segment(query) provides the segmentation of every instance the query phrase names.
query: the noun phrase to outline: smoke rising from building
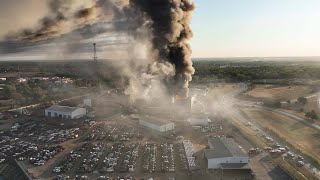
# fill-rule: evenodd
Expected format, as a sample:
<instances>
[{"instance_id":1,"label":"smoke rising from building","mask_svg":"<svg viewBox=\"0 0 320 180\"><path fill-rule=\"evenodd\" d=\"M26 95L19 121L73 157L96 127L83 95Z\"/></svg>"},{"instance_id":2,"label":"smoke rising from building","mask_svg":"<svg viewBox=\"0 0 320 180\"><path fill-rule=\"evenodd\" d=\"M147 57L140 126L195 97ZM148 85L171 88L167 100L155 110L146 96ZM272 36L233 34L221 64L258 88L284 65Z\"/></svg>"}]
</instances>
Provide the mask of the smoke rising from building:
<instances>
[{"instance_id":1,"label":"smoke rising from building","mask_svg":"<svg viewBox=\"0 0 320 180\"><path fill-rule=\"evenodd\" d=\"M191 54L191 49L187 41L192 37L192 32L190 27L191 13L195 7L193 3L189 0L131 0L130 4L133 8L138 10L143 18L139 18L152 22L149 24L152 37L152 46L153 54L157 57L150 57L156 59L158 63L168 62L175 67L175 75L168 83L174 94L179 93L180 96L185 97L187 96L188 83L192 80L192 74L194 74L194 68L192 67Z\"/></svg>"},{"instance_id":2,"label":"smoke rising from building","mask_svg":"<svg viewBox=\"0 0 320 180\"><path fill-rule=\"evenodd\" d=\"M56 39L65 38L72 39L72 45L69 47L64 46L63 52L67 54L66 49L77 49L77 41L81 39L88 39L106 33L126 33L130 42L126 46L127 56L119 59L124 59L123 62L113 62L115 68L118 68L120 73L128 79L129 86L126 92L130 95L133 101L138 98L150 96L158 96L163 93L172 96L177 95L183 98L187 97L189 80L191 81L194 70L191 59L191 49L187 41L192 37L192 32L190 27L191 13L194 9L194 4L189 0L91 0L83 2L76 0L47 0L48 10L46 15L40 19L39 23L33 27L23 28L13 32L8 33L5 44L11 44L17 48L21 42L22 45L36 43L38 47L42 44L56 42ZM97 28L96 24L111 23L112 27ZM103 58L103 52L100 52L99 58ZM23 51L26 48L20 48L19 51Z\"/></svg>"}]
</instances>

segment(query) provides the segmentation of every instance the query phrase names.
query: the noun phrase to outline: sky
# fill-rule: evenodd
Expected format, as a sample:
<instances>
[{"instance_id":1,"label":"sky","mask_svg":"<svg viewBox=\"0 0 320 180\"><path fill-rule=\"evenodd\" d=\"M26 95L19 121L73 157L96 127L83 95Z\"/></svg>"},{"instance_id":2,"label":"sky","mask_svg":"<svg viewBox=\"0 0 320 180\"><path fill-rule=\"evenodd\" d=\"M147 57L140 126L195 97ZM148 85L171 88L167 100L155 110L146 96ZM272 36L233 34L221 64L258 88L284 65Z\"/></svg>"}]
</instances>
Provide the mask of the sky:
<instances>
[{"instance_id":1,"label":"sky","mask_svg":"<svg viewBox=\"0 0 320 180\"><path fill-rule=\"evenodd\" d=\"M192 15L192 27L194 35L190 42L193 51L192 58L219 57L280 57L303 56L320 56L320 0L193 0L197 7ZM49 13L48 4L49 0L0 0L0 40L18 30L27 28L38 27L41 19ZM64 50L66 49L65 44L71 41L63 37L59 42L47 43L29 47L17 46L0 41L0 59L25 59L27 55L33 59L36 55L41 59L50 57L57 58L67 58ZM97 41L98 38L92 39L81 39L81 36L77 37L73 44L88 44L91 46L85 48L90 50L85 57L91 56L92 41ZM91 7L93 0L79 1L74 1L74 8L79 7ZM111 54L115 54L113 49L104 48L103 51L109 51L108 58ZM7 50L16 52L17 53L6 54ZM104 42L98 42L101 47ZM107 40L102 37L101 41ZM90 41L90 43L84 42L82 41Z\"/></svg>"},{"instance_id":2,"label":"sky","mask_svg":"<svg viewBox=\"0 0 320 180\"><path fill-rule=\"evenodd\" d=\"M293 56L320 56L320 0L194 0L197 7L192 18L192 25L194 36L191 42L193 53L193 57L270 57Z\"/></svg>"}]
</instances>

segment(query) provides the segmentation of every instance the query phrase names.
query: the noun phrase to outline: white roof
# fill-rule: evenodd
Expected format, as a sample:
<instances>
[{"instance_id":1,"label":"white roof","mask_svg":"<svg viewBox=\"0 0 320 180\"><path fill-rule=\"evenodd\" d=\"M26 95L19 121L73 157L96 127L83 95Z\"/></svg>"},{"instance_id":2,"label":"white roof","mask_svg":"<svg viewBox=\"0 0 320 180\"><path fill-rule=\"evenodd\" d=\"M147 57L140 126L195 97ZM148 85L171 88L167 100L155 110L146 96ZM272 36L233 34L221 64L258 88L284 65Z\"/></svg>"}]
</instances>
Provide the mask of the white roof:
<instances>
[{"instance_id":1,"label":"white roof","mask_svg":"<svg viewBox=\"0 0 320 180\"><path fill-rule=\"evenodd\" d=\"M210 149L207 149L203 152L205 152L205 156L209 159L213 158L232 157L247 157L247 154L242 151L239 147L234 141L233 139L224 137L221 137L217 138L212 138L208 139L208 143L210 147Z\"/></svg>"},{"instance_id":2,"label":"white roof","mask_svg":"<svg viewBox=\"0 0 320 180\"><path fill-rule=\"evenodd\" d=\"M61 106L56 105L53 105L45 110L49 111L53 111L64 112L72 112L78 109L83 109L78 107Z\"/></svg>"}]
</instances>

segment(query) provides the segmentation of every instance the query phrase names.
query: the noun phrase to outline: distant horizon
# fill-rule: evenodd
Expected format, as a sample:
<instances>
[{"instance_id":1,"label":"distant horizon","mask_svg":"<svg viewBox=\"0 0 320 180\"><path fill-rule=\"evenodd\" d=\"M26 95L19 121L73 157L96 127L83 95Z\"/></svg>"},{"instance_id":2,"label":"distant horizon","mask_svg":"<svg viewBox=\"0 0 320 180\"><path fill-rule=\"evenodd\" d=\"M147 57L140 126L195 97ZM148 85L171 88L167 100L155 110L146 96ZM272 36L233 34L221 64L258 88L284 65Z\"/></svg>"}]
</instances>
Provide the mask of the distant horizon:
<instances>
[{"instance_id":1,"label":"distant horizon","mask_svg":"<svg viewBox=\"0 0 320 180\"><path fill-rule=\"evenodd\" d=\"M232 61L233 60L243 60L241 59L248 60L253 60L266 61L270 60L281 61L318 61L320 60L320 56L281 56L275 57L277 56L272 57L272 56L268 57L250 56L245 57L245 56L239 57L241 56L237 57L233 57L193 57L192 60L195 61L202 60L219 59L223 60L227 59ZM65 59L61 58L54 58L50 59L46 58L33 59L29 58L19 59L2 58L0 55L0 62L12 62L14 61L19 62L23 62L42 61L49 61L47 62L54 61L90 61L94 59L88 58L69 58ZM99 59L103 61L108 60L115 60L115 58L111 58L107 59L105 58Z\"/></svg>"},{"instance_id":2,"label":"distant horizon","mask_svg":"<svg viewBox=\"0 0 320 180\"><path fill-rule=\"evenodd\" d=\"M196 7L191 16L191 28L193 35L189 42L192 52L192 58L196 59L201 58L259 58L320 57L320 0L269 0L265 1L249 0L233 1L235 0L192 0ZM1 2L0 21L1 26L0 33L0 60L7 59L13 60L34 59L71 58L91 58L92 49L92 44L94 41L97 45L100 57L122 56L123 51L129 47L121 46L130 40L121 33L117 34L111 27L113 20L100 20L96 23L92 24L91 28L87 29L82 25L69 29L67 25L61 26L61 31L59 35L46 37L49 39L44 39L37 41L24 42L19 40L10 42L6 39L11 32L33 29L34 30L38 28L40 20L47 16L51 13L48 1L34 0L22 0L12 0ZM75 9L82 7L91 7L96 0L89 0L87 1L77 1L77 5ZM135 50L137 57L146 54L149 49L145 47L145 51L143 53L140 48ZM101 28L105 30L100 34L97 30Z\"/></svg>"},{"instance_id":3,"label":"distant horizon","mask_svg":"<svg viewBox=\"0 0 320 180\"><path fill-rule=\"evenodd\" d=\"M227 56L223 57L225 56L208 57L192 57L192 59L199 59L214 58L222 58L220 59L227 58L239 59L244 58L320 58L320 54L319 56Z\"/></svg>"}]
</instances>

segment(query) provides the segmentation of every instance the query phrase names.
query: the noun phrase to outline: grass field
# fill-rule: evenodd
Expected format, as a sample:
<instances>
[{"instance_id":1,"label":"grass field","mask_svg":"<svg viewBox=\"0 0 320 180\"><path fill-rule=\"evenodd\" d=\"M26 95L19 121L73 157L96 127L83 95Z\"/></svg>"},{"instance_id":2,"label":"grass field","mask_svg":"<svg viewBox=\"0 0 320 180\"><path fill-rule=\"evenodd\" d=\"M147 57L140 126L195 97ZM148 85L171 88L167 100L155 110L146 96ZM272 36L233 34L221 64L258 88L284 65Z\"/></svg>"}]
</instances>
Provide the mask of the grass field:
<instances>
[{"instance_id":1,"label":"grass field","mask_svg":"<svg viewBox=\"0 0 320 180\"><path fill-rule=\"evenodd\" d=\"M315 110L315 108L310 108L312 107L304 109L306 111L304 112L301 112L296 110L286 109L282 109L282 111L284 111L294 115L301 118L306 119L308 118L305 117L305 112L307 112L308 111ZM319 115L320 113L319 109L315 111L317 112L319 119L317 120L309 120L311 119L307 120L311 123L315 124L320 125L320 119Z\"/></svg>"},{"instance_id":2,"label":"grass field","mask_svg":"<svg viewBox=\"0 0 320 180\"><path fill-rule=\"evenodd\" d=\"M268 111L257 109L248 109L248 108L241 111L247 115L250 119L261 127L269 129L276 133L279 137L284 138L293 146L297 149L304 153L309 155L319 163L320 161L320 142L319 140L320 136L320 132L314 129L309 127L302 123L284 116L273 113Z\"/></svg>"},{"instance_id":3,"label":"grass field","mask_svg":"<svg viewBox=\"0 0 320 180\"><path fill-rule=\"evenodd\" d=\"M312 88L308 86L288 86L268 85L255 85L253 89L243 94L246 97L258 99L262 101L285 101L295 99L302 96L303 97L313 92Z\"/></svg>"}]
</instances>

